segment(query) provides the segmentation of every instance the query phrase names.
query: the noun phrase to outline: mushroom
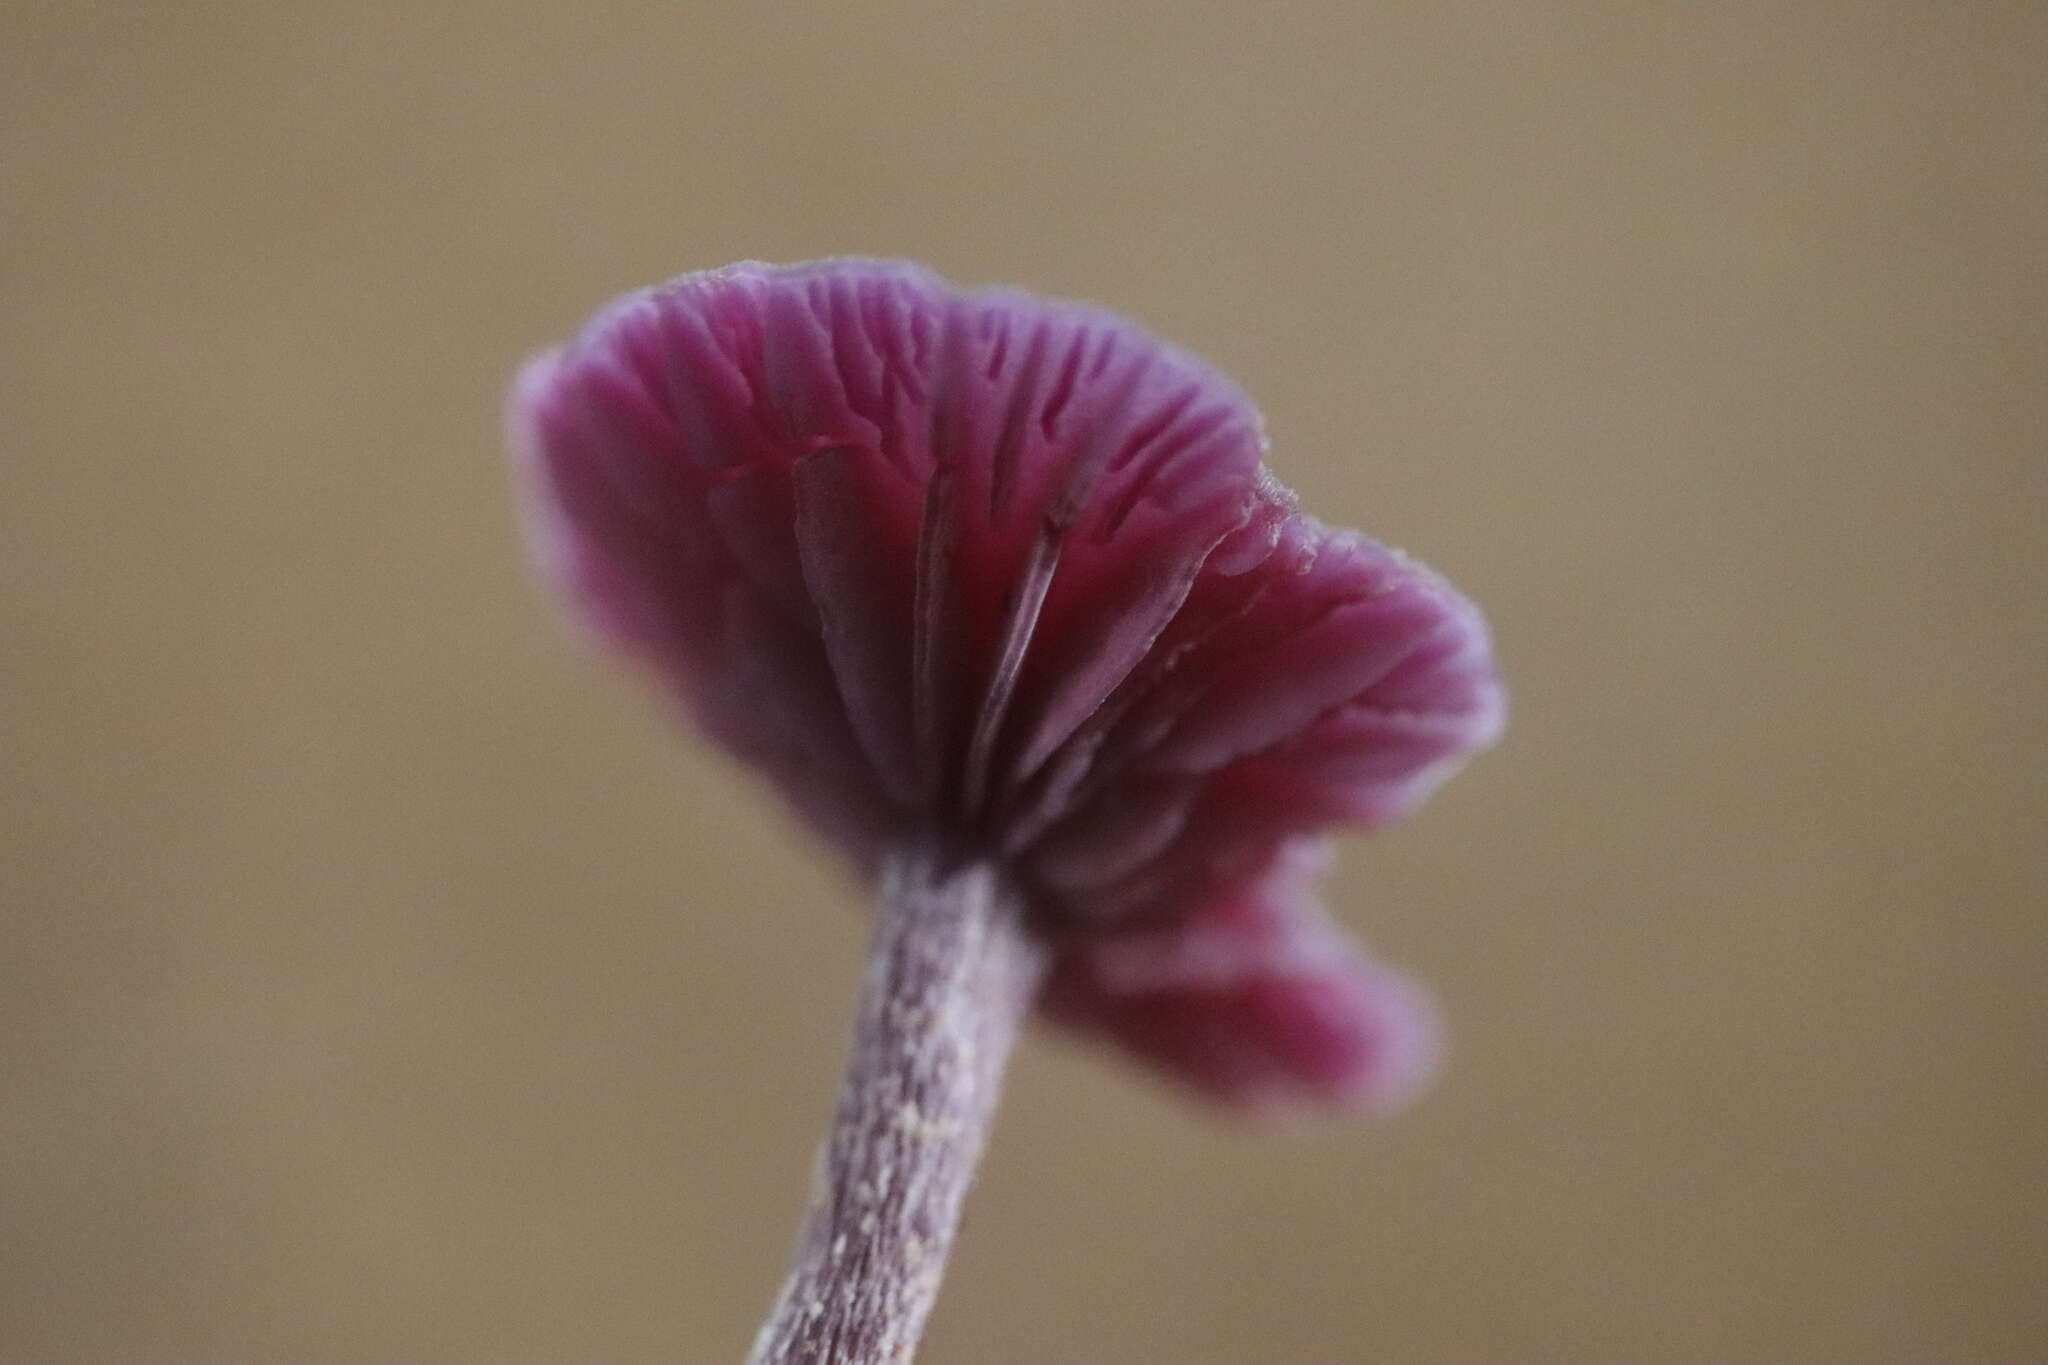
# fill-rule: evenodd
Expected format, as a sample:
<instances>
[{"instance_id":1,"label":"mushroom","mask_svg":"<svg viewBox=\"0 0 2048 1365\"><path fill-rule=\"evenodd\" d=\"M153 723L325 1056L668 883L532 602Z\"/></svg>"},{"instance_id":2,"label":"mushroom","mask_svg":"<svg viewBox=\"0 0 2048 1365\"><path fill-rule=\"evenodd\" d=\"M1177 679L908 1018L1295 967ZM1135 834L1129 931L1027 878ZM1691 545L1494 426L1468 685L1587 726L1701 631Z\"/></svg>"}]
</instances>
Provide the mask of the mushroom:
<instances>
[{"instance_id":1,"label":"mushroom","mask_svg":"<svg viewBox=\"0 0 2048 1365\"><path fill-rule=\"evenodd\" d=\"M909 1360L928 1316L1014 1040L1030 1011L1118 1045L1211 1097L1257 1113L1394 1106L1427 1076L1435 1031L1424 994L1362 953L1320 910L1314 890L1328 828L1393 820L1499 732L1504 707L1481 614L1429 570L1355 533L1323 527L1266 471L1260 418L1229 380L1108 312L1001 290L962 291L915 265L845 258L784 267L745 262L625 296L519 374L509 406L509 433L533 549L579 620L650 668L711 738L757 772L876 889L873 942L838 1103L789 1279L752 1352L754 1365L866 1365Z\"/></svg>"}]
</instances>

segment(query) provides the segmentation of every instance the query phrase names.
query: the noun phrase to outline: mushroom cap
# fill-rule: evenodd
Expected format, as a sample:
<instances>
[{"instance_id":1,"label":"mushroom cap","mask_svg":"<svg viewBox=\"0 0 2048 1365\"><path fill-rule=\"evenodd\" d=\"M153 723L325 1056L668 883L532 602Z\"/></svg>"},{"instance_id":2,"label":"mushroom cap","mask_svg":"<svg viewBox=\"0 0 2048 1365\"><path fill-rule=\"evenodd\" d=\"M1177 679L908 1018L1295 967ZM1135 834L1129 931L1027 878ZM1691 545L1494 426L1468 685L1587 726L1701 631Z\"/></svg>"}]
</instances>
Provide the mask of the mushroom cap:
<instances>
[{"instance_id":1,"label":"mushroom cap","mask_svg":"<svg viewBox=\"0 0 2048 1365\"><path fill-rule=\"evenodd\" d=\"M650 666L715 741L760 772L807 822L869 872L894 844L936 838L1002 863L1055 954L1043 1012L1108 1037L1222 1100L1268 1109L1337 1102L1383 1107L1411 1092L1433 1056L1435 1030L1422 992L1364 956L1323 914L1313 892L1327 829L1396 819L1499 731L1504 705L1481 613L1430 571L1356 533L1322 527L1266 471L1260 417L1233 383L1111 313L1004 290L961 290L910 263L845 259L782 267L746 262L627 295L599 312L568 345L531 360L514 385L508 423L532 546L582 623Z\"/></svg>"}]
</instances>

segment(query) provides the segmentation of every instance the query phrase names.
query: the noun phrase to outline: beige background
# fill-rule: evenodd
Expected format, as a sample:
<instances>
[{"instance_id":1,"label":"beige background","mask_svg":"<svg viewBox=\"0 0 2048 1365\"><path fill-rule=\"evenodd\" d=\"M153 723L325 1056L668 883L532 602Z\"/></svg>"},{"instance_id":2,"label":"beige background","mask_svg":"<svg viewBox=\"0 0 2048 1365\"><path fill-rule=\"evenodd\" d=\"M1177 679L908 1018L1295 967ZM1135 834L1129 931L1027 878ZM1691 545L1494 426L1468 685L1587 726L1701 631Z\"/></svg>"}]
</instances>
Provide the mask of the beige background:
<instances>
[{"instance_id":1,"label":"beige background","mask_svg":"<svg viewBox=\"0 0 2048 1365\"><path fill-rule=\"evenodd\" d=\"M667 724L641 688L568 645L528 588L510 531L496 440L499 392L514 362L621 288L734 258L877 252L1117 305L1236 373L1268 410L1280 469L1328 519L1361 524L1439 564L1492 610L1516 697L1511 737L1408 827L1347 849L1332 899L1387 954L1439 983L1456 1035L1449 1074L1417 1112L1385 1129L1279 1141L1222 1125L1123 1069L1044 1038L1027 1048L928 1350L932 1365L1333 1365L1337 1362L2035 1361L2048 1359L2048 1087L2042 856L2048 383L2048 10L2037 3L1544 4L190 5L9 2L0 14L0 686L0 1356L10 1361L736 1361L781 1269L854 980L861 925L847 891L745 781Z\"/></svg>"}]
</instances>

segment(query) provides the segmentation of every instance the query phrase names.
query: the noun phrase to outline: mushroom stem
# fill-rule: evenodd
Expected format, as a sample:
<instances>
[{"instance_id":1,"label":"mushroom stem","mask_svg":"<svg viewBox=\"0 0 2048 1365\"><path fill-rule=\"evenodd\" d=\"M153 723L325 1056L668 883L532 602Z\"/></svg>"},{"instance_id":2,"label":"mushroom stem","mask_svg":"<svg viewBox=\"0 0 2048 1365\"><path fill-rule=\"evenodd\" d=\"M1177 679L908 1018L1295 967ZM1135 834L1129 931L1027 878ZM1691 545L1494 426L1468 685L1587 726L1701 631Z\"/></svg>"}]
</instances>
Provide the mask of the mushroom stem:
<instances>
[{"instance_id":1,"label":"mushroom stem","mask_svg":"<svg viewBox=\"0 0 2048 1365\"><path fill-rule=\"evenodd\" d=\"M824 1147L790 1274L749 1358L749 1365L897 1365L910 1360L933 1304L969 1185L991 1123L1005 1066L1044 973L1045 953L1025 930L1021 900L987 862L950 863L928 847L901 850L884 861L872 948L833 1125Z\"/></svg>"}]
</instances>

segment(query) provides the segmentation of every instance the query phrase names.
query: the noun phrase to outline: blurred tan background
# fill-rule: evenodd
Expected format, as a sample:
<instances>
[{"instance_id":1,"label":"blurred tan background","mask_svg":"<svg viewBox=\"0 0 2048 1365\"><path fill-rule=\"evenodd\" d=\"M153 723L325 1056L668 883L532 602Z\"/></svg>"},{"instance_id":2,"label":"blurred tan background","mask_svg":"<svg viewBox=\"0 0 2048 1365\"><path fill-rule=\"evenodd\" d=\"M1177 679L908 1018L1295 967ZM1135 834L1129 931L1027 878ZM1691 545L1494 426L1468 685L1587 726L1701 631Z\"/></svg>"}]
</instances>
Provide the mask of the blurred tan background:
<instances>
[{"instance_id":1,"label":"blurred tan background","mask_svg":"<svg viewBox=\"0 0 2048 1365\"><path fill-rule=\"evenodd\" d=\"M1331 899L1387 955L1439 984L1455 1034L1448 1075L1413 1114L1385 1128L1279 1141L1229 1126L1060 1039L1027 1047L925 1358L935 1365L1334 1365L1338 1362L2012 1362L2048 1360L2048 1048L2042 600L2048 585L2048 11L2039 4L1135 4L14 4L0 11L0 763L0 1357L8 1361L738 1361L780 1273L831 1086L862 933L849 891L749 784L667 723L641 687L569 645L525 580L501 484L497 404L513 364L622 288L735 258L874 252L1112 304L1216 361L1263 402L1280 470L1319 512L1415 550L1490 607L1516 695L1511 736L1408 827L1348 847Z\"/></svg>"}]
</instances>

